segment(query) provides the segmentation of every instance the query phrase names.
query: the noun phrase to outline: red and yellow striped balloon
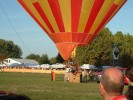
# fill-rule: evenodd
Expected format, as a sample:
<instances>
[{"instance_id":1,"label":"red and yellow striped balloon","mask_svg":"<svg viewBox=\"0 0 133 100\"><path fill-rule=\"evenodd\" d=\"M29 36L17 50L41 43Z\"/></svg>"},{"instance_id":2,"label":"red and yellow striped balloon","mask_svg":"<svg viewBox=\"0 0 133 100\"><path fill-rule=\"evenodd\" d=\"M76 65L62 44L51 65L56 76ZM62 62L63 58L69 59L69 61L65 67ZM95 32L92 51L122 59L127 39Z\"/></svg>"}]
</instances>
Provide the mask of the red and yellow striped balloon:
<instances>
[{"instance_id":1,"label":"red and yellow striped balloon","mask_svg":"<svg viewBox=\"0 0 133 100\"><path fill-rule=\"evenodd\" d=\"M105 26L119 10L124 4L127 0L18 0L19 2L23 7L32 17L40 26L47 34L53 41L56 45L60 53L64 59L64 60L68 60L71 54L71 53L77 45L85 45L90 43L97 35L101 28Z\"/></svg>"}]
</instances>

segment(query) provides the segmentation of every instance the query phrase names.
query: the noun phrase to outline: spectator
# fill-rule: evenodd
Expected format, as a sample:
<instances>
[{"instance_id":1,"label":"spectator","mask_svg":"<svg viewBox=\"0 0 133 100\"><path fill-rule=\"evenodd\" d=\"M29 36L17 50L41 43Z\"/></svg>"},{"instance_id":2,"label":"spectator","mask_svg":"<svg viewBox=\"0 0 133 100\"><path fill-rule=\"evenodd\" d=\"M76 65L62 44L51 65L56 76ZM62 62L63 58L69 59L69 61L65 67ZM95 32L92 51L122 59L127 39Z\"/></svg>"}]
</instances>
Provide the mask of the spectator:
<instances>
[{"instance_id":1,"label":"spectator","mask_svg":"<svg viewBox=\"0 0 133 100\"><path fill-rule=\"evenodd\" d=\"M70 81L70 70L71 64L66 64L65 71L64 81L66 82Z\"/></svg>"},{"instance_id":2,"label":"spectator","mask_svg":"<svg viewBox=\"0 0 133 100\"><path fill-rule=\"evenodd\" d=\"M83 76L82 80L83 78L82 82L87 82L87 76L88 74L87 69L82 69L82 78Z\"/></svg>"},{"instance_id":3,"label":"spectator","mask_svg":"<svg viewBox=\"0 0 133 100\"><path fill-rule=\"evenodd\" d=\"M100 88L100 93L104 98L104 100L127 100L127 98L122 94L124 86L124 78L122 73L119 69L112 67L110 67L104 70L100 81L100 85L99 90Z\"/></svg>"},{"instance_id":4,"label":"spectator","mask_svg":"<svg viewBox=\"0 0 133 100\"><path fill-rule=\"evenodd\" d=\"M125 95L126 95L127 99L129 100L133 100L133 66L132 66L128 68L127 67L126 74L127 80L129 85L128 88L128 89Z\"/></svg>"},{"instance_id":5,"label":"spectator","mask_svg":"<svg viewBox=\"0 0 133 100\"><path fill-rule=\"evenodd\" d=\"M94 80L94 76L93 73L94 73L93 69L90 69L89 73L90 81L93 81Z\"/></svg>"}]
</instances>

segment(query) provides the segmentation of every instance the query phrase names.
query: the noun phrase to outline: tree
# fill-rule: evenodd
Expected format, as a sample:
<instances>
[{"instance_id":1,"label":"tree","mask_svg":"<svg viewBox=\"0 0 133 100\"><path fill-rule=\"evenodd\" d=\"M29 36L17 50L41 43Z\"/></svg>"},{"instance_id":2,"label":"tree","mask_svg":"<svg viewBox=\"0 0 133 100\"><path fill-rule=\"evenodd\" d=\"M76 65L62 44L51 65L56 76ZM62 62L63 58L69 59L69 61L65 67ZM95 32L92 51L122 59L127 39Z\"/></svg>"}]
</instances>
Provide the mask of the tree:
<instances>
[{"instance_id":1,"label":"tree","mask_svg":"<svg viewBox=\"0 0 133 100\"><path fill-rule=\"evenodd\" d=\"M50 64L54 64L58 62L57 61L56 57L52 57L50 60Z\"/></svg>"},{"instance_id":2,"label":"tree","mask_svg":"<svg viewBox=\"0 0 133 100\"><path fill-rule=\"evenodd\" d=\"M47 54L44 54L40 57L39 62L41 64L49 64L49 59Z\"/></svg>"},{"instance_id":3,"label":"tree","mask_svg":"<svg viewBox=\"0 0 133 100\"><path fill-rule=\"evenodd\" d=\"M36 54L32 54L34 53L30 54L25 58L30 59L31 59L35 60L39 62L40 58L40 55Z\"/></svg>"},{"instance_id":4,"label":"tree","mask_svg":"<svg viewBox=\"0 0 133 100\"><path fill-rule=\"evenodd\" d=\"M63 63L64 61L64 60L61 56L59 52L58 55L56 57L57 62L59 63Z\"/></svg>"},{"instance_id":5,"label":"tree","mask_svg":"<svg viewBox=\"0 0 133 100\"><path fill-rule=\"evenodd\" d=\"M39 62L39 64L49 64L49 59L47 54L44 54L40 56L41 55L35 54L31 54L29 55L25 58L30 59L31 59L35 60Z\"/></svg>"},{"instance_id":6,"label":"tree","mask_svg":"<svg viewBox=\"0 0 133 100\"><path fill-rule=\"evenodd\" d=\"M8 41L1 39L0 40L0 55L5 55L6 57L13 58L21 58L22 54L22 52L21 48L17 45L14 44L13 41Z\"/></svg>"},{"instance_id":7,"label":"tree","mask_svg":"<svg viewBox=\"0 0 133 100\"><path fill-rule=\"evenodd\" d=\"M40 56L35 54L30 54L25 58L29 59L38 60L36 59L40 58Z\"/></svg>"},{"instance_id":8,"label":"tree","mask_svg":"<svg viewBox=\"0 0 133 100\"><path fill-rule=\"evenodd\" d=\"M122 67L126 67L132 65L133 64L132 60L133 62L133 36L128 33L129 34L124 34L121 32L117 32L114 36L114 41L117 45L117 43L121 43L123 45L119 48L120 52L120 55L119 60L120 64Z\"/></svg>"}]
</instances>

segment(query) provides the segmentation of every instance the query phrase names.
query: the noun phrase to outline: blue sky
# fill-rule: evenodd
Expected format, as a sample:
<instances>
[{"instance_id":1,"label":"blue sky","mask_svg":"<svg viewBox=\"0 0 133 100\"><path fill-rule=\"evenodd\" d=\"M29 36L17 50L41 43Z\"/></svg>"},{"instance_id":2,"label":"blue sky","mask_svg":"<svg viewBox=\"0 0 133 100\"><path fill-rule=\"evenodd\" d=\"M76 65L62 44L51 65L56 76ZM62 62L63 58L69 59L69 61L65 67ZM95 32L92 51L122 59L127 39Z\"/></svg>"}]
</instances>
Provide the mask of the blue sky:
<instances>
[{"instance_id":1,"label":"blue sky","mask_svg":"<svg viewBox=\"0 0 133 100\"><path fill-rule=\"evenodd\" d=\"M47 53L50 58L56 56L58 52L58 51L55 45L49 38L45 33L34 21L25 11L19 4L17 1L18 0L0 0L0 39L12 40L16 44L20 46L23 52L23 57L25 57L30 53L41 54L39 55ZM127 33L129 33L133 35L133 0L127 0L126 4L125 4L121 9L114 17L106 26L107 27L114 33L118 32L116 31L121 31L126 34ZM8 17L10 20L16 31L15 32L10 23L9 22ZM17 35L16 32L20 35L21 41ZM6 16L5 14L3 11L3 8L6 13ZM21 40L22 40L24 42L22 43ZM26 44L24 46L23 43ZM7 14L8 18L6 17ZM2 9L1 7L2 5Z\"/></svg>"}]
</instances>

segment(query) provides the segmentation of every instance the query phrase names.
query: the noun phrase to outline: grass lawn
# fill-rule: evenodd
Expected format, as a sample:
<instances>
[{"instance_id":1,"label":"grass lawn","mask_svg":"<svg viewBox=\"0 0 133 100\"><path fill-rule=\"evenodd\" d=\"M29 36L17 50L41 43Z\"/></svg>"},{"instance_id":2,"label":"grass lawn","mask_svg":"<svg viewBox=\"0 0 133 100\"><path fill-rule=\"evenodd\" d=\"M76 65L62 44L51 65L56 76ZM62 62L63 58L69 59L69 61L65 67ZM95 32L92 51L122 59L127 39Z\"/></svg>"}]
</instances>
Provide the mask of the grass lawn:
<instances>
[{"instance_id":1,"label":"grass lawn","mask_svg":"<svg viewBox=\"0 0 133 100\"><path fill-rule=\"evenodd\" d=\"M0 72L0 90L4 90L10 92L14 92L20 94L24 94L28 96L33 100L103 100L99 93L99 84L95 82L81 83L72 83L64 82L63 79L64 75L57 75L56 73L56 78L54 82L51 81L51 75L49 74L43 74L25 73L14 73Z\"/></svg>"}]
</instances>

